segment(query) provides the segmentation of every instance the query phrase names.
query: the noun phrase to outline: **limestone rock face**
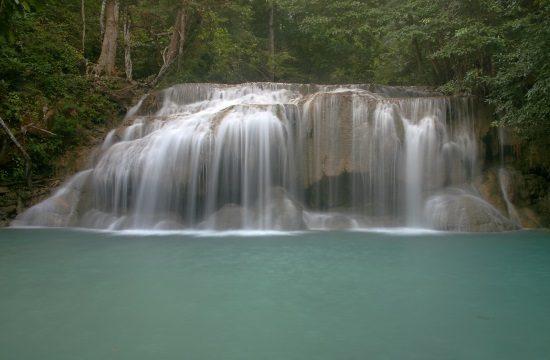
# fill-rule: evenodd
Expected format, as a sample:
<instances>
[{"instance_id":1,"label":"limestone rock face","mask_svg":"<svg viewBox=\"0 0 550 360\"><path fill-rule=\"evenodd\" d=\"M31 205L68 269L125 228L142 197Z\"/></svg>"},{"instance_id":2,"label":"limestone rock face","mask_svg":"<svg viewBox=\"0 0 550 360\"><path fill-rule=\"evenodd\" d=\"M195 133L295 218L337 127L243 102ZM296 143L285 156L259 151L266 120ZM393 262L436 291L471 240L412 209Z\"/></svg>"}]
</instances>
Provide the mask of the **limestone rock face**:
<instances>
[{"instance_id":1,"label":"limestone rock face","mask_svg":"<svg viewBox=\"0 0 550 360\"><path fill-rule=\"evenodd\" d=\"M525 194L522 194L522 191L525 187L525 181L523 177L517 170L509 168L503 168L499 170L498 174L499 176L500 188L505 199L514 204L518 204L522 202Z\"/></svg>"},{"instance_id":2,"label":"limestone rock face","mask_svg":"<svg viewBox=\"0 0 550 360\"><path fill-rule=\"evenodd\" d=\"M359 91L344 91L346 92L318 93L311 95L300 104L304 129L302 136L306 141L306 150L307 168L304 187L307 187L322 180L323 177L336 177L346 173L363 173L379 170L375 163L386 158L386 168L395 165L389 161L400 150L404 135L403 124L395 101L383 100L379 97L372 94Z\"/></svg>"},{"instance_id":3,"label":"limestone rock face","mask_svg":"<svg viewBox=\"0 0 550 360\"><path fill-rule=\"evenodd\" d=\"M307 228L303 218L303 213L302 206L297 202L290 198L283 188L277 187L270 189L260 197L250 209L231 203L226 204L218 210L210 215L207 220L200 225L200 229L217 230L238 230L243 229L266 230L292 231L303 230Z\"/></svg>"},{"instance_id":4,"label":"limestone rock face","mask_svg":"<svg viewBox=\"0 0 550 360\"><path fill-rule=\"evenodd\" d=\"M455 143L447 143L442 146L442 151L443 155L441 160L440 169L443 169L438 173L443 173L445 179L443 184L455 186L462 184L468 180L467 167L464 162L464 159L461 153L460 147Z\"/></svg>"},{"instance_id":5,"label":"limestone rock face","mask_svg":"<svg viewBox=\"0 0 550 360\"><path fill-rule=\"evenodd\" d=\"M518 208L519 222L523 228L542 228L540 216L532 209L528 207L524 207L519 209Z\"/></svg>"},{"instance_id":6,"label":"limestone rock face","mask_svg":"<svg viewBox=\"0 0 550 360\"><path fill-rule=\"evenodd\" d=\"M488 169L480 174L474 181L474 185L483 200L491 204L500 211L504 213L507 212L507 207L505 201L502 196L499 183L498 174L495 169Z\"/></svg>"},{"instance_id":7,"label":"limestone rock face","mask_svg":"<svg viewBox=\"0 0 550 360\"><path fill-rule=\"evenodd\" d=\"M456 195L447 194L431 198L426 205L426 214L430 226L438 230L456 231L477 232L491 232L515 230L520 228L516 224L507 218L499 211L486 202L474 196L466 194L458 194Z\"/></svg>"},{"instance_id":8,"label":"limestone rock face","mask_svg":"<svg viewBox=\"0 0 550 360\"><path fill-rule=\"evenodd\" d=\"M351 133L352 128L351 119L351 97L346 95L339 95L319 93L314 95L303 104L303 114L307 130L307 150L308 158L307 185L320 181L323 176L337 176L346 171L346 165L350 163L351 143L352 138Z\"/></svg>"},{"instance_id":9,"label":"limestone rock face","mask_svg":"<svg viewBox=\"0 0 550 360\"><path fill-rule=\"evenodd\" d=\"M485 171L475 179L475 186L483 200L491 204L505 215L513 222L522 227L529 228L536 228L541 227L542 221L535 211L529 205L529 198L531 193L529 183L519 171L511 168L504 168L498 169L492 168Z\"/></svg>"},{"instance_id":10,"label":"limestone rock face","mask_svg":"<svg viewBox=\"0 0 550 360\"><path fill-rule=\"evenodd\" d=\"M536 211L550 219L550 192L548 177L550 166L536 167L546 155L544 148L535 153L520 152L518 139L511 133L491 127L493 109L477 106L471 97L447 97L435 93L366 85L334 85L266 84L241 85L183 84L151 93L130 110L119 129L111 131L90 162L91 169L76 182L69 182L56 194L16 219L22 225L53 226L83 226L93 228L123 229L136 228L179 229L184 227L218 230L254 229L300 230L306 227L340 229L383 226L430 226L437 229L471 231L497 231L548 224L549 220L539 221ZM510 169L486 168L520 163L523 174ZM5 210L12 214L14 204ZM304 214L302 205L312 212ZM328 216L310 215L323 212ZM349 209L339 213L338 208Z\"/></svg>"},{"instance_id":11,"label":"limestone rock face","mask_svg":"<svg viewBox=\"0 0 550 360\"><path fill-rule=\"evenodd\" d=\"M140 105L134 115L142 116L145 115L151 115L157 113L162 107L164 99L162 92L156 91L147 95L141 100Z\"/></svg>"},{"instance_id":12,"label":"limestone rock face","mask_svg":"<svg viewBox=\"0 0 550 360\"><path fill-rule=\"evenodd\" d=\"M289 197L283 188L279 187L275 187L270 189L258 199L254 207L252 216L251 216L253 228L263 229L295 231L302 230L307 228L303 218L303 208L299 203Z\"/></svg>"},{"instance_id":13,"label":"limestone rock face","mask_svg":"<svg viewBox=\"0 0 550 360\"><path fill-rule=\"evenodd\" d=\"M203 229L214 230L238 230L243 228L243 225L245 209L236 204L230 203L225 205L221 208L209 216L207 220L199 226Z\"/></svg>"},{"instance_id":14,"label":"limestone rock face","mask_svg":"<svg viewBox=\"0 0 550 360\"><path fill-rule=\"evenodd\" d=\"M541 218L530 207L526 205L529 201L529 192L526 179L519 171L509 168L504 169L500 169L499 174L501 188L504 199L507 200L509 217L518 223L523 227L530 228L537 228L541 227Z\"/></svg>"},{"instance_id":15,"label":"limestone rock face","mask_svg":"<svg viewBox=\"0 0 550 360\"><path fill-rule=\"evenodd\" d=\"M34 206L18 216L11 224L13 226L28 226L73 227L78 225L78 213L77 209L81 191L89 176L90 171L80 173L67 183L65 187L59 189L53 196Z\"/></svg>"}]
</instances>

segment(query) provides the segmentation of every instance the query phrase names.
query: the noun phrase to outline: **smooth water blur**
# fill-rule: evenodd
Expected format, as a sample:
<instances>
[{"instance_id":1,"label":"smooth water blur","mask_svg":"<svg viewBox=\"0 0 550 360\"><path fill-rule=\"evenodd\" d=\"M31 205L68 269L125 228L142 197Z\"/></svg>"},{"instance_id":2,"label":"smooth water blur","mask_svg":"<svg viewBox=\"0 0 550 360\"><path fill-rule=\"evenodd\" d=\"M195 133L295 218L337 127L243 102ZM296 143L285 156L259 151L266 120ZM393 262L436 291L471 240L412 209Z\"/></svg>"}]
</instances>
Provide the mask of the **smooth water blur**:
<instances>
[{"instance_id":1,"label":"smooth water blur","mask_svg":"<svg viewBox=\"0 0 550 360\"><path fill-rule=\"evenodd\" d=\"M19 360L26 359L236 359L350 359L487 360L550 359L550 232L528 231L491 234L459 234L411 231L271 233L237 233L221 236L217 233L108 233L45 229L1 229L0 237L0 359Z\"/></svg>"},{"instance_id":2,"label":"smooth water blur","mask_svg":"<svg viewBox=\"0 0 550 360\"><path fill-rule=\"evenodd\" d=\"M505 199L503 182L480 181L494 151L486 147L492 137L489 123L474 98L466 96L445 96L439 93L364 84L332 86L272 83L246 83L232 85L210 84L179 84L149 95L127 114L123 126L109 132L99 150L90 157L90 168L69 179L50 197L23 212L11 224L16 226L67 227L113 230L245 229L250 230L353 229L377 226L404 226L456 231L502 231L519 229L530 215L522 215L520 209L513 215L511 199Z\"/></svg>"}]
</instances>

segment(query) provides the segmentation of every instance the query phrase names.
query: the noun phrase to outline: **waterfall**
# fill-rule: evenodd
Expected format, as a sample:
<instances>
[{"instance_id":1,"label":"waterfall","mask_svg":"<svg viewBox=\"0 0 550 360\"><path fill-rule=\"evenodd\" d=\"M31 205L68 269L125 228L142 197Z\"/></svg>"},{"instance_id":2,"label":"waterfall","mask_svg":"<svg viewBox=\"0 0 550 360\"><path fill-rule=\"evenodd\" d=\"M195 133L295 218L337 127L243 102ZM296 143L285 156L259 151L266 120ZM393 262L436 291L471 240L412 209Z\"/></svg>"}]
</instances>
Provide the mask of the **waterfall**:
<instances>
[{"instance_id":1,"label":"waterfall","mask_svg":"<svg viewBox=\"0 0 550 360\"><path fill-rule=\"evenodd\" d=\"M479 210L476 200L464 203L464 197L477 199L471 181L478 170L477 157L479 138L475 132L474 103L467 97L451 98L422 90L369 85L337 85L332 86L266 83L236 85L200 84L181 84L144 97L127 115L124 126L110 132L96 153L92 167L79 174L52 197L21 214L13 224L23 226L71 226L106 229L257 229L300 230L308 228L349 228L381 226L405 226L456 229L450 217L441 218L442 208L449 209L461 205ZM498 221L479 225L484 230L501 229L506 220L495 215ZM462 226L460 230L476 230Z\"/></svg>"}]
</instances>

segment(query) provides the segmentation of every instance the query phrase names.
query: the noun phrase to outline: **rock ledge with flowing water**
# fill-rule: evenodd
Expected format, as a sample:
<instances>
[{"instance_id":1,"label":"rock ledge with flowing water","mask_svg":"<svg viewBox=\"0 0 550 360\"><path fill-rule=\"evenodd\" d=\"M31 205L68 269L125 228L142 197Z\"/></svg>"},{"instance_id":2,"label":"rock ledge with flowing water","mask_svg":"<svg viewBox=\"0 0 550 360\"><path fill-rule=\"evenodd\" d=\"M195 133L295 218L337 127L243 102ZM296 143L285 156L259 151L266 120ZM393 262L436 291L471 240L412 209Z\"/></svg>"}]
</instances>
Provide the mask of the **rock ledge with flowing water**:
<instances>
[{"instance_id":1,"label":"rock ledge with flowing water","mask_svg":"<svg viewBox=\"0 0 550 360\"><path fill-rule=\"evenodd\" d=\"M76 175L52 196L18 216L12 225L78 227L119 230L126 229L178 230L183 228L221 230L249 229L272 230L302 230L308 228L328 228L343 229L385 226L421 227L457 231L503 231L541 224L529 208L514 203L519 196L512 191L517 180L513 169L491 173L485 162L493 150L483 140L490 130L488 120L480 114L472 97L448 97L420 90L370 85L346 85L332 86L266 83L237 85L182 84L148 95L128 113L123 127L111 131L96 154L91 168Z\"/></svg>"}]
</instances>

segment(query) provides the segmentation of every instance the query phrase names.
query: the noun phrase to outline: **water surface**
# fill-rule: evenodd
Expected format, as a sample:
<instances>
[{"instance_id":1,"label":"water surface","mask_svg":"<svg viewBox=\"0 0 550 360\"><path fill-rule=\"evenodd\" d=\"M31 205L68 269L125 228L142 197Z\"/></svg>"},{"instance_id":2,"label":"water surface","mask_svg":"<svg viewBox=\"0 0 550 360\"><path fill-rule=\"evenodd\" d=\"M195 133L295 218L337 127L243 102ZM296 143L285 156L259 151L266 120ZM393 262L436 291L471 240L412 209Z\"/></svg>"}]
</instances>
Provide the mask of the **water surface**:
<instances>
[{"instance_id":1,"label":"water surface","mask_svg":"<svg viewBox=\"0 0 550 360\"><path fill-rule=\"evenodd\" d=\"M398 359L439 360L446 359L487 360L550 359L550 232L528 231L488 234L460 234L417 231L262 233L116 233L45 229L1 229L0 237L0 359L36 359L236 359L316 359Z\"/></svg>"}]
</instances>

